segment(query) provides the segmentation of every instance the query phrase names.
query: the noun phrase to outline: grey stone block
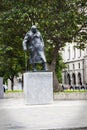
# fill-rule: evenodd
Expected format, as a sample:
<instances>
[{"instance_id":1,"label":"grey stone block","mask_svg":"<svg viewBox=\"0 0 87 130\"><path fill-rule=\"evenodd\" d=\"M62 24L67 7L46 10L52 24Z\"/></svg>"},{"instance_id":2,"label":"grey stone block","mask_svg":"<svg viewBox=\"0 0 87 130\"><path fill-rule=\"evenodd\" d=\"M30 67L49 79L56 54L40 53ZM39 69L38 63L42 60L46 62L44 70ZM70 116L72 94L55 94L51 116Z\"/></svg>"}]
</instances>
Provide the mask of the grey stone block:
<instances>
[{"instance_id":1,"label":"grey stone block","mask_svg":"<svg viewBox=\"0 0 87 130\"><path fill-rule=\"evenodd\" d=\"M4 78L0 77L0 99L4 98L4 94L3 83L3 79Z\"/></svg>"},{"instance_id":2,"label":"grey stone block","mask_svg":"<svg viewBox=\"0 0 87 130\"><path fill-rule=\"evenodd\" d=\"M53 102L53 73L51 72L27 72L25 73L24 74L24 95L26 103L27 104L48 104Z\"/></svg>"}]
</instances>

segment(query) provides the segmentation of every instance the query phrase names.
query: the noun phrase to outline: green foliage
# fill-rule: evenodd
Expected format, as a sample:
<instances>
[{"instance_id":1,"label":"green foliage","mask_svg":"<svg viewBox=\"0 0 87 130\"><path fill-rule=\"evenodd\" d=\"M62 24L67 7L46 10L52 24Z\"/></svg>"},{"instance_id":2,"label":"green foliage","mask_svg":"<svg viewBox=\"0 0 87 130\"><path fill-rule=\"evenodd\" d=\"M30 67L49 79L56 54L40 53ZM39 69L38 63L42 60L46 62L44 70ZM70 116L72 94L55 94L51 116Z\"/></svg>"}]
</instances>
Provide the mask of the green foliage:
<instances>
[{"instance_id":1,"label":"green foliage","mask_svg":"<svg viewBox=\"0 0 87 130\"><path fill-rule=\"evenodd\" d=\"M56 72L59 82L62 83L62 71L65 67L66 69L66 66L63 61L61 53L60 52L57 59L56 68Z\"/></svg>"},{"instance_id":2,"label":"green foliage","mask_svg":"<svg viewBox=\"0 0 87 130\"><path fill-rule=\"evenodd\" d=\"M56 68L58 72L57 73L58 77L62 77L60 75L60 71L63 67L60 59L58 61L58 53L60 49L60 48L64 47L66 42L71 42L72 40L73 39L79 43L76 45L82 48L84 47L87 40L86 35L87 37L87 31L83 32L82 30L86 28L87 22L87 15L85 11L87 5L87 1L85 0L71 0L73 1L67 0L47 0L49 1L43 0L45 1L39 0L11 0L1 0L0 3L0 75L5 75L3 76L8 77L16 75L20 72L24 71L24 69L26 65L25 61L25 57L22 46L22 41L26 32L30 29L31 25L36 24L38 28L41 32L43 36L45 42L46 50L47 62L50 64L55 60L57 68Z\"/></svg>"},{"instance_id":3,"label":"green foliage","mask_svg":"<svg viewBox=\"0 0 87 130\"><path fill-rule=\"evenodd\" d=\"M15 92L21 93L24 91L22 90L6 90L6 93L17 93Z\"/></svg>"}]
</instances>

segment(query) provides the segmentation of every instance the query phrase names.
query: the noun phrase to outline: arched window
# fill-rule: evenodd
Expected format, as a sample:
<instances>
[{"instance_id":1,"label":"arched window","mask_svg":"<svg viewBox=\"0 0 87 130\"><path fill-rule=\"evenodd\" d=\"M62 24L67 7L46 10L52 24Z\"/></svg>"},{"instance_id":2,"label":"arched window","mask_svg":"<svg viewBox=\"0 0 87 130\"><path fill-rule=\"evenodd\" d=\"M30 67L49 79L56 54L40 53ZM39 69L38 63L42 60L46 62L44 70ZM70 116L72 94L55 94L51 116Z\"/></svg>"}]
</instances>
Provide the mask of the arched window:
<instances>
[{"instance_id":1,"label":"arched window","mask_svg":"<svg viewBox=\"0 0 87 130\"><path fill-rule=\"evenodd\" d=\"M78 84L81 85L82 85L82 82L81 73L78 73Z\"/></svg>"},{"instance_id":2,"label":"arched window","mask_svg":"<svg viewBox=\"0 0 87 130\"><path fill-rule=\"evenodd\" d=\"M69 72L67 75L67 84L71 85L71 80Z\"/></svg>"},{"instance_id":3,"label":"arched window","mask_svg":"<svg viewBox=\"0 0 87 130\"><path fill-rule=\"evenodd\" d=\"M76 85L76 77L74 73L72 75L72 84L75 85Z\"/></svg>"}]
</instances>

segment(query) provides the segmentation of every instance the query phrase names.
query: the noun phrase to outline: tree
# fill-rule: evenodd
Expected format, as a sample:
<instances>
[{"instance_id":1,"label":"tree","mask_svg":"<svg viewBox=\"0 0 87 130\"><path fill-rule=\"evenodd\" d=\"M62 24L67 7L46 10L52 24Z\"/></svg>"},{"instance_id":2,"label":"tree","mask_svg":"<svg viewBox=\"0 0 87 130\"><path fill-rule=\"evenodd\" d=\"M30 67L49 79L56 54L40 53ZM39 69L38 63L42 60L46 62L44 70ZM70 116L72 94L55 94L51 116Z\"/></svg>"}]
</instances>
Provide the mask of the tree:
<instances>
[{"instance_id":1,"label":"tree","mask_svg":"<svg viewBox=\"0 0 87 130\"><path fill-rule=\"evenodd\" d=\"M1 61L0 66L0 75L3 76L4 74L4 81L5 81L9 78L11 81L11 87L13 91L14 81L14 77L17 76L18 76L19 72L23 72L24 68L23 69L24 64L23 61L22 57L23 59L22 53L19 52L19 54L17 50L17 52L12 49L11 47L7 47L7 48L4 49L6 50L1 50L0 53L0 63Z\"/></svg>"},{"instance_id":2,"label":"tree","mask_svg":"<svg viewBox=\"0 0 87 130\"><path fill-rule=\"evenodd\" d=\"M0 15L1 15L0 24L1 24L0 33L1 34L0 39L0 49L1 47L0 54L0 58L1 64L0 69L1 67L0 71L1 70L0 72L1 76L4 76L4 79L7 80L9 78L10 79L12 84L11 85L12 90L13 90L14 82L14 77L19 75L18 74L19 72L23 72L25 67L24 58L24 54L22 50L22 40L20 36L21 36L21 29L17 28L18 25L16 21L14 20L16 15L15 16L16 11L16 9L12 15L10 15L11 13L9 9L7 8L9 7L11 8L8 4L11 4L11 2L7 2L6 5L4 2L5 2L7 1L3 1L3 2L1 5L5 6L6 9L3 11L2 12ZM8 9L7 13L6 10L7 9ZM5 8L0 8L3 9Z\"/></svg>"},{"instance_id":3,"label":"tree","mask_svg":"<svg viewBox=\"0 0 87 130\"><path fill-rule=\"evenodd\" d=\"M0 27L2 31L1 30L2 37L0 38L3 44L9 46L13 48L14 52L16 52L19 50L16 50L19 45L21 49L20 48L19 52L22 52L22 57L24 60L22 49L22 44L21 46L22 40L25 34L29 29L32 25L32 24L36 24L39 29L42 33L43 37L45 41L46 50L47 60L50 69L54 72L55 78L54 90L58 90L62 89L58 86L58 81L56 75L56 71L55 73L57 62L58 64L57 59L59 56L59 51L64 47L66 42L72 42L72 40L74 40L78 41L78 44L77 45L82 48L83 48L87 39L86 40L86 36L87 32L82 32L82 29L86 29L87 23L87 18L86 9L87 4L86 0L71 0L73 1L67 0L47 0L49 1L43 0L45 1L37 0L20 0L22 1L18 0L2 0L1 3L0 8L2 12L1 17L0 23L1 27Z\"/></svg>"}]
</instances>

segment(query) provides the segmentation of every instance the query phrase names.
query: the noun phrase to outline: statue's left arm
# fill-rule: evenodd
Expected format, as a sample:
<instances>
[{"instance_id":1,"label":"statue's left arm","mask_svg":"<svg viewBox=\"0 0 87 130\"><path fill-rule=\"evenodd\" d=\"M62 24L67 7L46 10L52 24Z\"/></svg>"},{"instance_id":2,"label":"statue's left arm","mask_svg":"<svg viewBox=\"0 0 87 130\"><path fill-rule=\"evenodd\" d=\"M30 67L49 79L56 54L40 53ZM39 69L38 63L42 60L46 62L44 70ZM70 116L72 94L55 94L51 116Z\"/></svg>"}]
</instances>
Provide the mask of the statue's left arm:
<instances>
[{"instance_id":1,"label":"statue's left arm","mask_svg":"<svg viewBox=\"0 0 87 130\"><path fill-rule=\"evenodd\" d=\"M23 43L23 48L25 52L27 49L27 43L29 40L29 34L27 33L24 38Z\"/></svg>"}]
</instances>

